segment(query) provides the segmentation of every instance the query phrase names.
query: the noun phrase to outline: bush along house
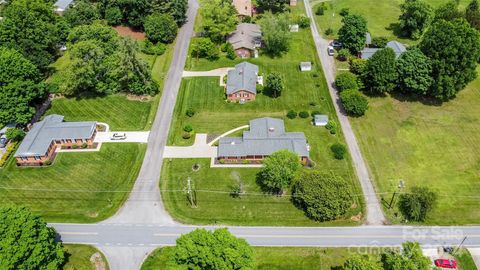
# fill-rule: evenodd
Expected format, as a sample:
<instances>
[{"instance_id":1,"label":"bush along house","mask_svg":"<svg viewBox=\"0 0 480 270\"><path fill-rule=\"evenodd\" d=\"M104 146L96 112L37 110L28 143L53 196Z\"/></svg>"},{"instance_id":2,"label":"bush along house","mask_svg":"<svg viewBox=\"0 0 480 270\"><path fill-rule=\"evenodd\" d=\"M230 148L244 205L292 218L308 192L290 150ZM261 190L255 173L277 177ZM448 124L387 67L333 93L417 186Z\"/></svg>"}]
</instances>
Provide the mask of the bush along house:
<instances>
[{"instance_id":1,"label":"bush along house","mask_svg":"<svg viewBox=\"0 0 480 270\"><path fill-rule=\"evenodd\" d=\"M256 119L250 121L250 131L244 131L242 137L224 137L219 140L218 150L218 161L221 163L261 163L263 159L275 152L285 149L297 154L300 158L303 164L307 164L309 160L309 146L306 138L303 132L285 132L284 120L265 117Z\"/></svg>"},{"instance_id":2,"label":"bush along house","mask_svg":"<svg viewBox=\"0 0 480 270\"><path fill-rule=\"evenodd\" d=\"M57 148L90 148L93 146L96 133L97 122L63 122L64 117L60 115L48 115L42 121L35 123L31 129L27 134L17 150L15 154L16 162L18 166L41 166L50 164L55 157Z\"/></svg>"}]
</instances>

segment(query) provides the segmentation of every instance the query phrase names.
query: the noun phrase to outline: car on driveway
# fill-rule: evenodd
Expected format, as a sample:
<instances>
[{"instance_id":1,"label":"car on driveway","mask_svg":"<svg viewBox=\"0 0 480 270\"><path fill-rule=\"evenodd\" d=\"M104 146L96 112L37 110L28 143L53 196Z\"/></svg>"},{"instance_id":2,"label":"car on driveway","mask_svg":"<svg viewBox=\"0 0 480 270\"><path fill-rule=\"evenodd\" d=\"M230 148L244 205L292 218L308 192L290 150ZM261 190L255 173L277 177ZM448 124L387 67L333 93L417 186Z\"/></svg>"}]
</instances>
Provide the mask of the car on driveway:
<instances>
[{"instance_id":1,"label":"car on driveway","mask_svg":"<svg viewBox=\"0 0 480 270\"><path fill-rule=\"evenodd\" d=\"M335 52L333 47L332 46L328 46L327 51L329 56L334 56L334 52Z\"/></svg>"},{"instance_id":2,"label":"car on driveway","mask_svg":"<svg viewBox=\"0 0 480 270\"><path fill-rule=\"evenodd\" d=\"M125 140L126 138L126 133L115 133L111 136L111 140Z\"/></svg>"},{"instance_id":3,"label":"car on driveway","mask_svg":"<svg viewBox=\"0 0 480 270\"><path fill-rule=\"evenodd\" d=\"M8 140L5 136L1 136L3 137L0 137L0 148L5 148L8 142Z\"/></svg>"},{"instance_id":4,"label":"car on driveway","mask_svg":"<svg viewBox=\"0 0 480 270\"><path fill-rule=\"evenodd\" d=\"M437 267L452 269L456 269L457 267L457 262L455 260L449 259L436 259L434 262Z\"/></svg>"},{"instance_id":5,"label":"car on driveway","mask_svg":"<svg viewBox=\"0 0 480 270\"><path fill-rule=\"evenodd\" d=\"M342 47L343 45L342 43L337 40L333 40L330 45L335 48L338 49Z\"/></svg>"}]
</instances>

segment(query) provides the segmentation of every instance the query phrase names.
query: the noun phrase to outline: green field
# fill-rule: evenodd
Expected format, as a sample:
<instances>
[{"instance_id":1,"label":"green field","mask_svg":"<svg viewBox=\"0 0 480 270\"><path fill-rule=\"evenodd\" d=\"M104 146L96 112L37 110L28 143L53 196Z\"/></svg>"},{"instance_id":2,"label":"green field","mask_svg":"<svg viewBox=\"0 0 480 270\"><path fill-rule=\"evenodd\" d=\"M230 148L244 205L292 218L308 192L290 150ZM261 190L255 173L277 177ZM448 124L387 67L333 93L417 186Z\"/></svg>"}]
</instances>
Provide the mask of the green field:
<instances>
[{"instance_id":1,"label":"green field","mask_svg":"<svg viewBox=\"0 0 480 270\"><path fill-rule=\"evenodd\" d=\"M455 253L455 259L458 263L459 267L457 268L460 270L477 270L477 268L470 253L467 249L461 248L463 249L461 249Z\"/></svg>"},{"instance_id":2,"label":"green field","mask_svg":"<svg viewBox=\"0 0 480 270\"><path fill-rule=\"evenodd\" d=\"M65 244L64 247L66 254L66 263L63 267L63 270L97 270L94 264L90 261L90 259L94 253L100 253L104 263L106 267L105 270L109 270L108 263L103 254L96 249L92 246L87 245Z\"/></svg>"},{"instance_id":3,"label":"green field","mask_svg":"<svg viewBox=\"0 0 480 270\"><path fill-rule=\"evenodd\" d=\"M346 259L354 253L344 248L313 248L307 247L303 248L299 247L254 247L255 260L256 266L254 269L259 270L324 270L341 269ZM171 268L167 266L168 258L172 255L173 247L166 247L155 250L152 254L148 256L141 268L143 270L163 269L167 270Z\"/></svg>"},{"instance_id":4,"label":"green field","mask_svg":"<svg viewBox=\"0 0 480 270\"><path fill-rule=\"evenodd\" d=\"M52 166L40 168L22 168L15 165L14 159L10 160L6 167L0 170L0 205L13 204L26 206L35 213L39 214L50 222L93 222L102 220L112 215L125 200L129 194L141 165L146 147L144 144L106 144L102 145L101 152L73 153L62 153L58 154Z\"/></svg>"},{"instance_id":5,"label":"green field","mask_svg":"<svg viewBox=\"0 0 480 270\"><path fill-rule=\"evenodd\" d=\"M358 14L364 16L367 21L367 25L372 37L384 36L391 40L397 40L409 44L415 43L412 40L400 38L394 34L394 29L400 15L400 4L405 1L399 0L378 0L374 1L366 0L334 0L330 1L325 1L327 4L327 8L323 16L316 16L317 24L322 35L328 27L334 29L334 34L327 37L332 39L335 38L337 33L341 26L341 21L342 17L338 14L343 8L348 8L351 14ZM426 2L435 7L437 7L447 2L449 0L426 0ZM312 7L314 11L321 1L312 1ZM460 6L463 8L470 0L460 0Z\"/></svg>"}]
</instances>

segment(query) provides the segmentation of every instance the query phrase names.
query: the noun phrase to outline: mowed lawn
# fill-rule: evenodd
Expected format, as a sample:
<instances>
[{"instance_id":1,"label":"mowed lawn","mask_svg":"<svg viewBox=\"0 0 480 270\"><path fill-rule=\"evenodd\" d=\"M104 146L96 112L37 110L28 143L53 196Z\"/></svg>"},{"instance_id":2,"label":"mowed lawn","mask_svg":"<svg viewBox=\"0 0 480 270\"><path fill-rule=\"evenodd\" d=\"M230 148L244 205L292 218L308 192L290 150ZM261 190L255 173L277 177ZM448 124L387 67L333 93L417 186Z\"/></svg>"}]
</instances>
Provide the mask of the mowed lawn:
<instances>
[{"instance_id":1,"label":"mowed lawn","mask_svg":"<svg viewBox=\"0 0 480 270\"><path fill-rule=\"evenodd\" d=\"M65 244L64 249L66 253L66 262L64 266L63 265L63 270L97 270L96 265L91 262L90 259L94 254L101 254L101 260L106 268L101 269L108 270L109 268L108 263L103 254L98 250L94 247L89 245Z\"/></svg>"},{"instance_id":2,"label":"mowed lawn","mask_svg":"<svg viewBox=\"0 0 480 270\"><path fill-rule=\"evenodd\" d=\"M319 27L320 34L325 35L325 30L331 27L334 31L334 34L326 37L333 39L337 34L342 24L341 21L342 17L338 13L343 9L348 7L350 14L355 14L362 15L367 21L367 25L372 37L384 36L391 40L397 40L409 44L415 43L411 40L397 37L394 33L395 26L401 13L400 6L404 1L402 0L378 0L374 1L368 0L333 0L331 1L325 1L327 8L322 16L316 15L316 20ZM434 8L448 2L447 0L424 0ZM316 8L322 1L311 1L315 13ZM469 0L460 0L460 5L463 9L469 2Z\"/></svg>"},{"instance_id":3,"label":"mowed lawn","mask_svg":"<svg viewBox=\"0 0 480 270\"><path fill-rule=\"evenodd\" d=\"M119 144L102 144L101 152L69 153L59 153L50 167L36 168L17 167L13 158L6 167L0 170L0 205L12 204L26 206L35 213L39 214L50 222L93 222L102 220L112 215L127 198L135 180L141 165L146 147L144 144L123 143Z\"/></svg>"},{"instance_id":4,"label":"mowed lawn","mask_svg":"<svg viewBox=\"0 0 480 270\"><path fill-rule=\"evenodd\" d=\"M255 269L258 270L322 270L341 269L345 261L356 252L354 249L350 250L345 248L324 248L302 247L254 247ZM166 270L170 269L167 264L173 254L173 247L165 247L156 250L150 255L147 258L143 264L141 270L145 270L162 269Z\"/></svg>"}]
</instances>

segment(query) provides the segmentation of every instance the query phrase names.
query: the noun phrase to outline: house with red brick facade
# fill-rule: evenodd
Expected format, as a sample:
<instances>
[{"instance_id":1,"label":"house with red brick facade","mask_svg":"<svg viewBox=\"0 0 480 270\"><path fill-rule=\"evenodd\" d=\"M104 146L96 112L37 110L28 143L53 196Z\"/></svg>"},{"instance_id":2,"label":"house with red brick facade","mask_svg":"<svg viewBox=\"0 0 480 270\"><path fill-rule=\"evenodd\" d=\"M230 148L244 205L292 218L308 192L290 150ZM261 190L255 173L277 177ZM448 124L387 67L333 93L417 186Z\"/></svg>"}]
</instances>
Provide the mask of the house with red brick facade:
<instances>
[{"instance_id":1,"label":"house with red brick facade","mask_svg":"<svg viewBox=\"0 0 480 270\"><path fill-rule=\"evenodd\" d=\"M237 26L236 31L232 32L227 40L233 47L237 56L241 58L248 58L255 56L257 48L261 48L261 39L262 33L259 26L255 24L247 23L242 23Z\"/></svg>"},{"instance_id":2,"label":"house with red brick facade","mask_svg":"<svg viewBox=\"0 0 480 270\"><path fill-rule=\"evenodd\" d=\"M64 117L60 115L48 115L41 121L34 124L32 128L27 134L14 155L18 166L42 166L49 162L53 161L58 147L89 147L93 146L96 133L97 122L63 122Z\"/></svg>"},{"instance_id":3,"label":"house with red brick facade","mask_svg":"<svg viewBox=\"0 0 480 270\"><path fill-rule=\"evenodd\" d=\"M249 131L244 131L242 137L226 137L220 138L217 153L218 159L225 163L240 163L244 161L260 163L267 157L273 153L282 150L288 150L297 154L303 163L309 162L309 146L306 138L303 132L285 132L284 120L266 117L255 119L250 121L250 127Z\"/></svg>"},{"instance_id":4,"label":"house with red brick facade","mask_svg":"<svg viewBox=\"0 0 480 270\"><path fill-rule=\"evenodd\" d=\"M256 87L258 79L258 66L252 64L247 62L243 62L236 65L234 69L228 71L227 76L227 82L225 87L226 91L226 95L228 100L236 102L243 102L255 100L257 92L256 91Z\"/></svg>"}]
</instances>

